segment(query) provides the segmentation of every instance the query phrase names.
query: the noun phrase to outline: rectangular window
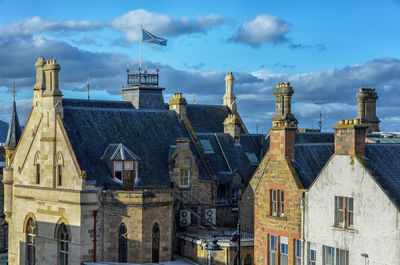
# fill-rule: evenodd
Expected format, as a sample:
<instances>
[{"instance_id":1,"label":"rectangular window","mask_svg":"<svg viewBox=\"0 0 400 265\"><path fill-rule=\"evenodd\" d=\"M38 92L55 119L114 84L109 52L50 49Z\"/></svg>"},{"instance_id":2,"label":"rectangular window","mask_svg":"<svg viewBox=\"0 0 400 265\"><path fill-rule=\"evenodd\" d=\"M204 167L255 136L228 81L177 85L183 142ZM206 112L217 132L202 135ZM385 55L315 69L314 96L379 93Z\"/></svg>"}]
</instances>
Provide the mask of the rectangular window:
<instances>
[{"instance_id":1,"label":"rectangular window","mask_svg":"<svg viewBox=\"0 0 400 265\"><path fill-rule=\"evenodd\" d=\"M270 208L271 210L271 214L272 216L276 216L277 214L277 195L276 190L270 190L271 198L271 204Z\"/></svg>"},{"instance_id":2,"label":"rectangular window","mask_svg":"<svg viewBox=\"0 0 400 265\"><path fill-rule=\"evenodd\" d=\"M269 265L277 265L277 236L271 235L269 237Z\"/></svg>"},{"instance_id":3,"label":"rectangular window","mask_svg":"<svg viewBox=\"0 0 400 265\"><path fill-rule=\"evenodd\" d=\"M115 161L114 164L114 179L122 183L122 175L123 165L122 161Z\"/></svg>"},{"instance_id":4,"label":"rectangular window","mask_svg":"<svg viewBox=\"0 0 400 265\"><path fill-rule=\"evenodd\" d=\"M231 200L232 204L232 208L238 208L238 200L241 193L241 189L239 188L234 188L232 191L232 195Z\"/></svg>"},{"instance_id":5,"label":"rectangular window","mask_svg":"<svg viewBox=\"0 0 400 265\"><path fill-rule=\"evenodd\" d=\"M353 225L354 214L353 211L354 205L353 198L348 197L336 196L335 197L335 226L346 228L352 227Z\"/></svg>"},{"instance_id":6,"label":"rectangular window","mask_svg":"<svg viewBox=\"0 0 400 265\"><path fill-rule=\"evenodd\" d=\"M288 265L288 238L284 237L280 237L280 260L279 265Z\"/></svg>"},{"instance_id":7,"label":"rectangular window","mask_svg":"<svg viewBox=\"0 0 400 265\"><path fill-rule=\"evenodd\" d=\"M336 265L348 265L349 263L349 254L347 250L340 249L336 249Z\"/></svg>"},{"instance_id":8,"label":"rectangular window","mask_svg":"<svg viewBox=\"0 0 400 265\"><path fill-rule=\"evenodd\" d=\"M39 184L40 184L40 164L36 164L36 183Z\"/></svg>"},{"instance_id":9,"label":"rectangular window","mask_svg":"<svg viewBox=\"0 0 400 265\"><path fill-rule=\"evenodd\" d=\"M58 186L62 186L62 165L57 165L57 170L58 182Z\"/></svg>"},{"instance_id":10,"label":"rectangular window","mask_svg":"<svg viewBox=\"0 0 400 265\"><path fill-rule=\"evenodd\" d=\"M181 169L180 170L180 175L179 186L182 187L189 187L190 185L190 169L188 168L183 168Z\"/></svg>"},{"instance_id":11,"label":"rectangular window","mask_svg":"<svg viewBox=\"0 0 400 265\"><path fill-rule=\"evenodd\" d=\"M296 265L301 265L302 255L302 249L301 242L303 241L295 239L294 243L295 247L294 258L295 262L293 263Z\"/></svg>"},{"instance_id":12,"label":"rectangular window","mask_svg":"<svg viewBox=\"0 0 400 265\"><path fill-rule=\"evenodd\" d=\"M278 191L279 193L279 214L280 216L284 216L284 191L280 190Z\"/></svg>"},{"instance_id":13,"label":"rectangular window","mask_svg":"<svg viewBox=\"0 0 400 265\"><path fill-rule=\"evenodd\" d=\"M334 262L335 253L335 249L332 247L327 246L323 246L323 265L335 265Z\"/></svg>"},{"instance_id":14,"label":"rectangular window","mask_svg":"<svg viewBox=\"0 0 400 265\"><path fill-rule=\"evenodd\" d=\"M309 265L316 265L316 249L312 249L311 247L309 254Z\"/></svg>"},{"instance_id":15,"label":"rectangular window","mask_svg":"<svg viewBox=\"0 0 400 265\"><path fill-rule=\"evenodd\" d=\"M205 139L207 140L200 140L200 142L202 146L205 153L214 153L214 151L212 146L210 142L208 141L210 140Z\"/></svg>"}]
</instances>

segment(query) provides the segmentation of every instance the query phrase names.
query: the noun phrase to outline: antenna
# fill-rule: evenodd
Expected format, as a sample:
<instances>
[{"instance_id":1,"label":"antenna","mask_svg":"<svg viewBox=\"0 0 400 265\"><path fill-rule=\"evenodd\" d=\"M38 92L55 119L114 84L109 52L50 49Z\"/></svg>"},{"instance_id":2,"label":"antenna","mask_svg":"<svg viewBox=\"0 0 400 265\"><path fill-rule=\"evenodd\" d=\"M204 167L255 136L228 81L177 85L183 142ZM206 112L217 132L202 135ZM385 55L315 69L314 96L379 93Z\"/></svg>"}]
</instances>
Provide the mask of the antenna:
<instances>
[{"instance_id":1,"label":"antenna","mask_svg":"<svg viewBox=\"0 0 400 265\"><path fill-rule=\"evenodd\" d=\"M320 132L321 132L322 128L322 113L320 110L320 118L318 123Z\"/></svg>"},{"instance_id":2,"label":"antenna","mask_svg":"<svg viewBox=\"0 0 400 265\"><path fill-rule=\"evenodd\" d=\"M88 100L90 100L90 88L91 90L90 83L90 77L88 77L88 79L86 87L88 94Z\"/></svg>"},{"instance_id":3,"label":"antenna","mask_svg":"<svg viewBox=\"0 0 400 265\"><path fill-rule=\"evenodd\" d=\"M15 102L16 92L15 83L15 79L13 82L13 91L12 89L13 102Z\"/></svg>"}]
</instances>

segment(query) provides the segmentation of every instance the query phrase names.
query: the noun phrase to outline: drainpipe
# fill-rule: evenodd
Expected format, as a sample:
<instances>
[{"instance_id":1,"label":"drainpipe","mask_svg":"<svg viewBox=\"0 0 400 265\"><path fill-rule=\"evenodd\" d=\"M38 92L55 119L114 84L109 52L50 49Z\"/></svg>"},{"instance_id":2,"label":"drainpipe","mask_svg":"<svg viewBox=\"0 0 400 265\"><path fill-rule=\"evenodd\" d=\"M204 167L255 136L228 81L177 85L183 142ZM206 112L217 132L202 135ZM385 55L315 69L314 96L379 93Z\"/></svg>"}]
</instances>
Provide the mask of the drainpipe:
<instances>
[{"instance_id":1,"label":"drainpipe","mask_svg":"<svg viewBox=\"0 0 400 265\"><path fill-rule=\"evenodd\" d=\"M96 229L97 223L97 218L98 210L94 210L93 212L94 224L94 230L93 228L94 232L93 243L94 252L93 261L96 262L96 252L97 236L97 227Z\"/></svg>"},{"instance_id":2,"label":"drainpipe","mask_svg":"<svg viewBox=\"0 0 400 265\"><path fill-rule=\"evenodd\" d=\"M305 217L305 192L302 192L301 205L300 203L301 213L301 242L302 260L302 265L306 264L305 263L305 233L304 229Z\"/></svg>"}]
</instances>

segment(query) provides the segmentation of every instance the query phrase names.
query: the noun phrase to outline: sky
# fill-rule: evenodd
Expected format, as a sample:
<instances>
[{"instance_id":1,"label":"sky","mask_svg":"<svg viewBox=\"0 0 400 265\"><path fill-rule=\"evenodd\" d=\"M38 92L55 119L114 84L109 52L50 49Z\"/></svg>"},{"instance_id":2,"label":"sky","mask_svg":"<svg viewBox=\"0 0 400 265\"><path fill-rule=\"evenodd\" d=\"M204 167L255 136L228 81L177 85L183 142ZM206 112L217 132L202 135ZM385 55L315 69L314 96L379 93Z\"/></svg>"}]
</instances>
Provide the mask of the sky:
<instances>
[{"instance_id":1,"label":"sky","mask_svg":"<svg viewBox=\"0 0 400 265\"><path fill-rule=\"evenodd\" d=\"M37 57L56 58L61 67L60 78L60 88L66 98L87 98L85 86L90 76L91 98L121 100L120 87L126 80L126 68L128 64L132 72L138 70L139 56L140 25L153 34L168 40L167 48L144 43L142 49L143 64L151 72L160 67L160 86L165 87L164 98L167 103L174 93L181 92L188 102L192 102L195 94L197 104L222 104L222 97L225 91L225 72L233 72L235 78L234 91L237 97L238 110L250 132L267 133L275 110L273 91L277 83L289 81L295 92L292 99L292 111L299 121L299 128L318 128L319 116L322 112L323 131L332 131L332 127L340 120L357 117L357 102L355 96L360 87L375 87L378 93L377 113L382 131L400 131L400 0L306 1L222 1L195 0L97 1L24 1L0 0L0 120L9 121L12 100L11 87L15 79L17 94L17 108L22 126L26 121L31 107L35 77L34 63Z\"/></svg>"}]
</instances>

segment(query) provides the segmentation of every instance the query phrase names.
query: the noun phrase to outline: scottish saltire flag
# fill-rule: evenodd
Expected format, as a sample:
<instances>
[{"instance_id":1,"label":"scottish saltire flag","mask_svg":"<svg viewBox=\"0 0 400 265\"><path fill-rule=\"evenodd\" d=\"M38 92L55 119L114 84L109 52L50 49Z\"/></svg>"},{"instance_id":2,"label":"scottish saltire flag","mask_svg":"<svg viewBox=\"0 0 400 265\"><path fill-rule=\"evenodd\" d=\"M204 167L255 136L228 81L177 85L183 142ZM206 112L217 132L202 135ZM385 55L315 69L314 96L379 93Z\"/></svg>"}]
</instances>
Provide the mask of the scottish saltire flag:
<instances>
[{"instance_id":1,"label":"scottish saltire flag","mask_svg":"<svg viewBox=\"0 0 400 265\"><path fill-rule=\"evenodd\" d=\"M156 44L164 46L168 45L167 44L167 40L154 36L154 35L142 28L142 38L143 42L148 43Z\"/></svg>"}]
</instances>

